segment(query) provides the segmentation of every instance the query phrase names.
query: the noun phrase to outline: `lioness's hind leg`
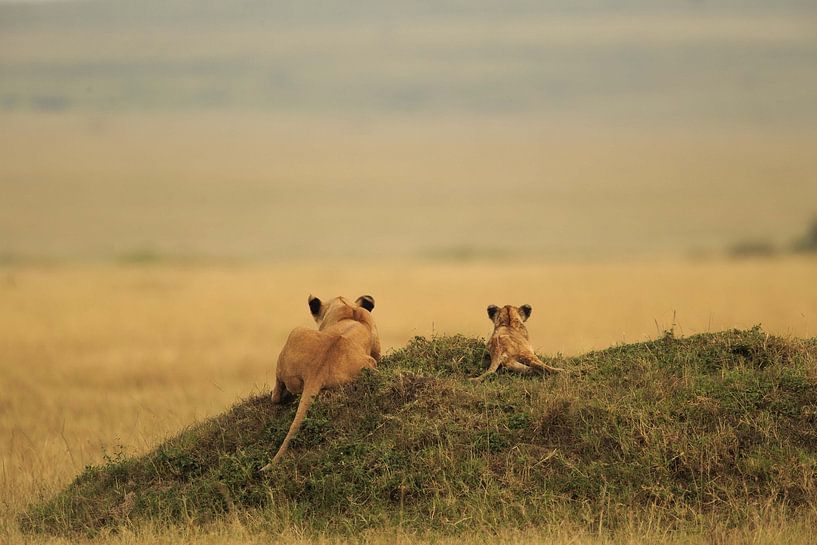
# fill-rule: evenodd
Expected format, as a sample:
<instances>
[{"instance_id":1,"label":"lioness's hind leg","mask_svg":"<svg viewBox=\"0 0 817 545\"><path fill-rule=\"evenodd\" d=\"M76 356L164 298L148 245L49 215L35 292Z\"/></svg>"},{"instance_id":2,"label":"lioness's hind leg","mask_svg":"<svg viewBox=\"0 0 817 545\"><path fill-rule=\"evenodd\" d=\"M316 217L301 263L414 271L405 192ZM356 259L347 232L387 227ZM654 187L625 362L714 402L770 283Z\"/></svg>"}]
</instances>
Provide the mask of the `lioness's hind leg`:
<instances>
[{"instance_id":1,"label":"lioness's hind leg","mask_svg":"<svg viewBox=\"0 0 817 545\"><path fill-rule=\"evenodd\" d=\"M276 377L276 381L272 391L272 396L271 396L273 404L281 404L290 402L293 398L293 396L286 388L285 383Z\"/></svg>"}]
</instances>

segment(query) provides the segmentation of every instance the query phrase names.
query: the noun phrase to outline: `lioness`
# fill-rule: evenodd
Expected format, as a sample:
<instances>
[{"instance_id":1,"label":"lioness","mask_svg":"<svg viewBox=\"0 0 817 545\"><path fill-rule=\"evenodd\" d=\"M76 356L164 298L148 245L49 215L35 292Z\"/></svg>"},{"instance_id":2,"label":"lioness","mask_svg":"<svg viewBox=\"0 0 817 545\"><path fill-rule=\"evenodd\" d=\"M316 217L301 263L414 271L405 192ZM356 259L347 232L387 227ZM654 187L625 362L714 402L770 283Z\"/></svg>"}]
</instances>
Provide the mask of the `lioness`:
<instances>
[{"instance_id":1,"label":"lioness","mask_svg":"<svg viewBox=\"0 0 817 545\"><path fill-rule=\"evenodd\" d=\"M343 297L337 297L325 303L310 294L308 301L310 311L318 326L318 331L301 327L291 332L278 358L275 384L272 394L272 402L278 405L294 394L302 395L292 424L276 455L261 471L267 471L281 458L300 427L312 402L322 389L335 387L354 381L364 368L374 368L380 357L380 342L378 332L371 314L374 307L374 299L368 295L361 296L353 303Z\"/></svg>"},{"instance_id":2,"label":"lioness","mask_svg":"<svg viewBox=\"0 0 817 545\"><path fill-rule=\"evenodd\" d=\"M529 304L518 307L507 305L501 308L491 304L487 309L488 316L494 322L494 331L488 343L488 348L491 359L490 367L481 376L469 379L476 382L481 381L487 376L496 372L498 368L502 366L519 373L528 374L534 371L556 373L564 370L541 362L534 352L529 340L528 332L524 323L530 316L532 308Z\"/></svg>"}]
</instances>

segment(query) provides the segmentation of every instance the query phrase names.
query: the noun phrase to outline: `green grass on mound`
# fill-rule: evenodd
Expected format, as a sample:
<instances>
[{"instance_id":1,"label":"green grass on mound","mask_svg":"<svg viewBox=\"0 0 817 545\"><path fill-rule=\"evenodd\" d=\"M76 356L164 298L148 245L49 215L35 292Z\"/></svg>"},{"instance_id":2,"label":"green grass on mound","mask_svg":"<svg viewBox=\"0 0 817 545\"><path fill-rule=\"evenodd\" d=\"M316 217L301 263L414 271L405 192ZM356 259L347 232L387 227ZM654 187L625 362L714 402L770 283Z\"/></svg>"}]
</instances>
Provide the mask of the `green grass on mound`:
<instances>
[{"instance_id":1,"label":"green grass on mound","mask_svg":"<svg viewBox=\"0 0 817 545\"><path fill-rule=\"evenodd\" d=\"M141 457L116 459L87 469L60 494L33 506L20 517L23 529L53 533L91 533L151 519L152 523L206 522L230 513L260 513L271 529L299 527L307 531L354 532L367 528L389 526L446 532L536 526L567 519L594 527L611 528L640 516L672 526L712 516L741 524L753 507L774 507L794 512L817 502L817 340L801 341L770 337L757 328L676 339L670 335L655 341L616 347L576 357L551 360L570 372L551 377L522 377L503 372L477 386L465 380L485 368L483 340L462 337L418 338L383 359L379 367L343 389L321 393L285 459L268 475L257 471L272 457L292 421L296 404L276 408L265 394L245 400L221 415L191 427Z\"/></svg>"}]
</instances>

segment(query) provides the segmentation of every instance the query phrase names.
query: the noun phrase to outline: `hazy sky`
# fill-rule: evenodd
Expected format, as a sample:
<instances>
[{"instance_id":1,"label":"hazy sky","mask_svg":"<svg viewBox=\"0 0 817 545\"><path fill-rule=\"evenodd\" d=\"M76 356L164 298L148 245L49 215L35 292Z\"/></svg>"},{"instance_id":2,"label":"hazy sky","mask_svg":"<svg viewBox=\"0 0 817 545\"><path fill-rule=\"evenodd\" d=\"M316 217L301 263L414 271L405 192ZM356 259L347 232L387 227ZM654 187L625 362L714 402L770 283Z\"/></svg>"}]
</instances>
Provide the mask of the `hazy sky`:
<instances>
[{"instance_id":1,"label":"hazy sky","mask_svg":"<svg viewBox=\"0 0 817 545\"><path fill-rule=\"evenodd\" d=\"M786 243L817 213L817 5L813 1L707 0L665 3L635 0L610 4L596 1L278 2L254 1L119 1L0 5L0 179L6 198L0 204L0 254L108 255L139 250L249 256L330 254L417 255L531 253L544 255L683 252L724 247L744 238ZM305 213L318 211L306 224Z\"/></svg>"},{"instance_id":2,"label":"hazy sky","mask_svg":"<svg viewBox=\"0 0 817 545\"><path fill-rule=\"evenodd\" d=\"M414 113L485 115L537 113L662 122L688 121L805 124L817 119L817 9L805 2L692 1L660 4L642 0L619 3L617 9L595 2L480 2L180 2L86 2L40 6L5 6L0 13L0 106L10 109L61 110L74 108L110 111L148 109L256 109L336 115Z\"/></svg>"}]
</instances>

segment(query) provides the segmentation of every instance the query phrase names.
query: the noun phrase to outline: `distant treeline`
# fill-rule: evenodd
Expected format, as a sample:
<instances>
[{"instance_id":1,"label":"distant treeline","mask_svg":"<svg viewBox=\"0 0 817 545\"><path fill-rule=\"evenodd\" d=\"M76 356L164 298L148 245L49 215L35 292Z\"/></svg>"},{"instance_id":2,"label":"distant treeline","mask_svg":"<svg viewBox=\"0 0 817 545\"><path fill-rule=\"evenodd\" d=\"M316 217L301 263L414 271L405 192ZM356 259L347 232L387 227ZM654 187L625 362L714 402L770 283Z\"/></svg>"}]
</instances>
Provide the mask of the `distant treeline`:
<instances>
[{"instance_id":1,"label":"distant treeline","mask_svg":"<svg viewBox=\"0 0 817 545\"><path fill-rule=\"evenodd\" d=\"M815 217L804 234L796 238L788 245L781 246L766 240L749 239L738 242L728 248L729 255L735 257L768 256L778 255L784 253L817 253L817 217Z\"/></svg>"}]
</instances>

